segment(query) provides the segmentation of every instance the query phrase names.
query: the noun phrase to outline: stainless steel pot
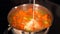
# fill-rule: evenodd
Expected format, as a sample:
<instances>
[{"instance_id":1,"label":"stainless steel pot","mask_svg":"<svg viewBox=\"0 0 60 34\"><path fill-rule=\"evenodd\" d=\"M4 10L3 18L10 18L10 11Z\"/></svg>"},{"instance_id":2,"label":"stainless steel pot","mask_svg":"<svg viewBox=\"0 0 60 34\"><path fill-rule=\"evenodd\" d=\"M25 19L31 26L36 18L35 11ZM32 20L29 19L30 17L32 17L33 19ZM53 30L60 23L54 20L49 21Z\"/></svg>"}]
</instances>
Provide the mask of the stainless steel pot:
<instances>
[{"instance_id":1,"label":"stainless steel pot","mask_svg":"<svg viewBox=\"0 0 60 34\"><path fill-rule=\"evenodd\" d=\"M39 9L45 11L43 12L49 14L51 19L50 26L52 25L53 17L51 12L46 8L41 5L37 4L21 4L23 5L16 6L13 8L11 10L8 15L8 18L7 18L10 25L13 29L17 29L18 30L17 28L11 25L12 21L13 21L11 17L15 15L13 14L17 14L15 13L19 12L20 8L21 9L25 11L27 11L27 9L32 8L34 10L38 10ZM33 31L35 32L40 31L40 30L35 31L37 30ZM46 30L48 30L50 28L48 27ZM41 31L44 29L44 28L41 30ZM21 13L21 15L22 15L22 14Z\"/></svg>"}]
</instances>

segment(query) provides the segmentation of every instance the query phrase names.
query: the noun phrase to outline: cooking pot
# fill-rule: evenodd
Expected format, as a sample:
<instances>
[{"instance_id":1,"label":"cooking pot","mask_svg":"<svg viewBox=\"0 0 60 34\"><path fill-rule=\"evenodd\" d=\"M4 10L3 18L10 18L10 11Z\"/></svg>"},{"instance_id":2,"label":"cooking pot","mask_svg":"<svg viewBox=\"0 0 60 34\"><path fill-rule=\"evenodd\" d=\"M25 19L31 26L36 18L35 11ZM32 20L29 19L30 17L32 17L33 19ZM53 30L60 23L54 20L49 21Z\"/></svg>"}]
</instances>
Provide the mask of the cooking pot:
<instances>
[{"instance_id":1,"label":"cooking pot","mask_svg":"<svg viewBox=\"0 0 60 34\"><path fill-rule=\"evenodd\" d=\"M52 25L53 17L51 11L50 13L50 9L49 11L46 7L41 6L43 5L35 4L24 4L17 6L13 7L9 13L8 14L7 18L9 23L12 28L19 30L30 32L36 32L41 31L45 29L50 27Z\"/></svg>"}]
</instances>

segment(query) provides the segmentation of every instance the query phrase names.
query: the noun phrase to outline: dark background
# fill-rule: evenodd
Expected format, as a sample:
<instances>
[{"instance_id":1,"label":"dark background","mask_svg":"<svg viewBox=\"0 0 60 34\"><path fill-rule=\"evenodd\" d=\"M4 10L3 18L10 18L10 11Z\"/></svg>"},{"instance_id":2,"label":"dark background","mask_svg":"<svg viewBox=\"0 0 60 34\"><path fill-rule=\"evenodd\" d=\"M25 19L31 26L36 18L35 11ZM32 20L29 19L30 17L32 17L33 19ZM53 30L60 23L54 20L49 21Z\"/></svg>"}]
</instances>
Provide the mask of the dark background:
<instances>
[{"instance_id":1,"label":"dark background","mask_svg":"<svg viewBox=\"0 0 60 34\"><path fill-rule=\"evenodd\" d=\"M48 33L49 34L60 34L60 6L59 2L60 4L59 0L36 0L36 3L40 4L44 6L50 10L51 10L52 13L54 18L52 25ZM28 3L28 0L0 0L0 34L3 34L6 29L8 28L8 24L9 24L7 20L7 16L9 12L11 9L12 8L15 6L20 5L18 4Z\"/></svg>"}]
</instances>

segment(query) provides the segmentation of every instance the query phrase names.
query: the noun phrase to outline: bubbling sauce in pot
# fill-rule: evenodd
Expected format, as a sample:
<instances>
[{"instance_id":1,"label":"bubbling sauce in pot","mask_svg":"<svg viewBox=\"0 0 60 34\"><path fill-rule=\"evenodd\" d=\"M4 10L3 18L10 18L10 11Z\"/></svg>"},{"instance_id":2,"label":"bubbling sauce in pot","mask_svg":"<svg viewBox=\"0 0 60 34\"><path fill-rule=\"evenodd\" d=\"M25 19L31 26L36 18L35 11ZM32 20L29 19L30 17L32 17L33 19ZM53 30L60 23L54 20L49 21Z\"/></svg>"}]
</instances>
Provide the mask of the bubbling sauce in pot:
<instances>
[{"instance_id":1,"label":"bubbling sauce in pot","mask_svg":"<svg viewBox=\"0 0 60 34\"><path fill-rule=\"evenodd\" d=\"M33 11L33 4L24 4L19 6L18 6L14 8L9 12L8 17L8 21L12 27L17 29L20 30L31 32L41 31L42 30L51 26L52 18L52 16L50 12L48 11L50 10L48 10L44 7L37 4L35 6ZM34 14L33 16L33 12L34 10ZM34 19L33 17L34 15Z\"/></svg>"}]
</instances>

